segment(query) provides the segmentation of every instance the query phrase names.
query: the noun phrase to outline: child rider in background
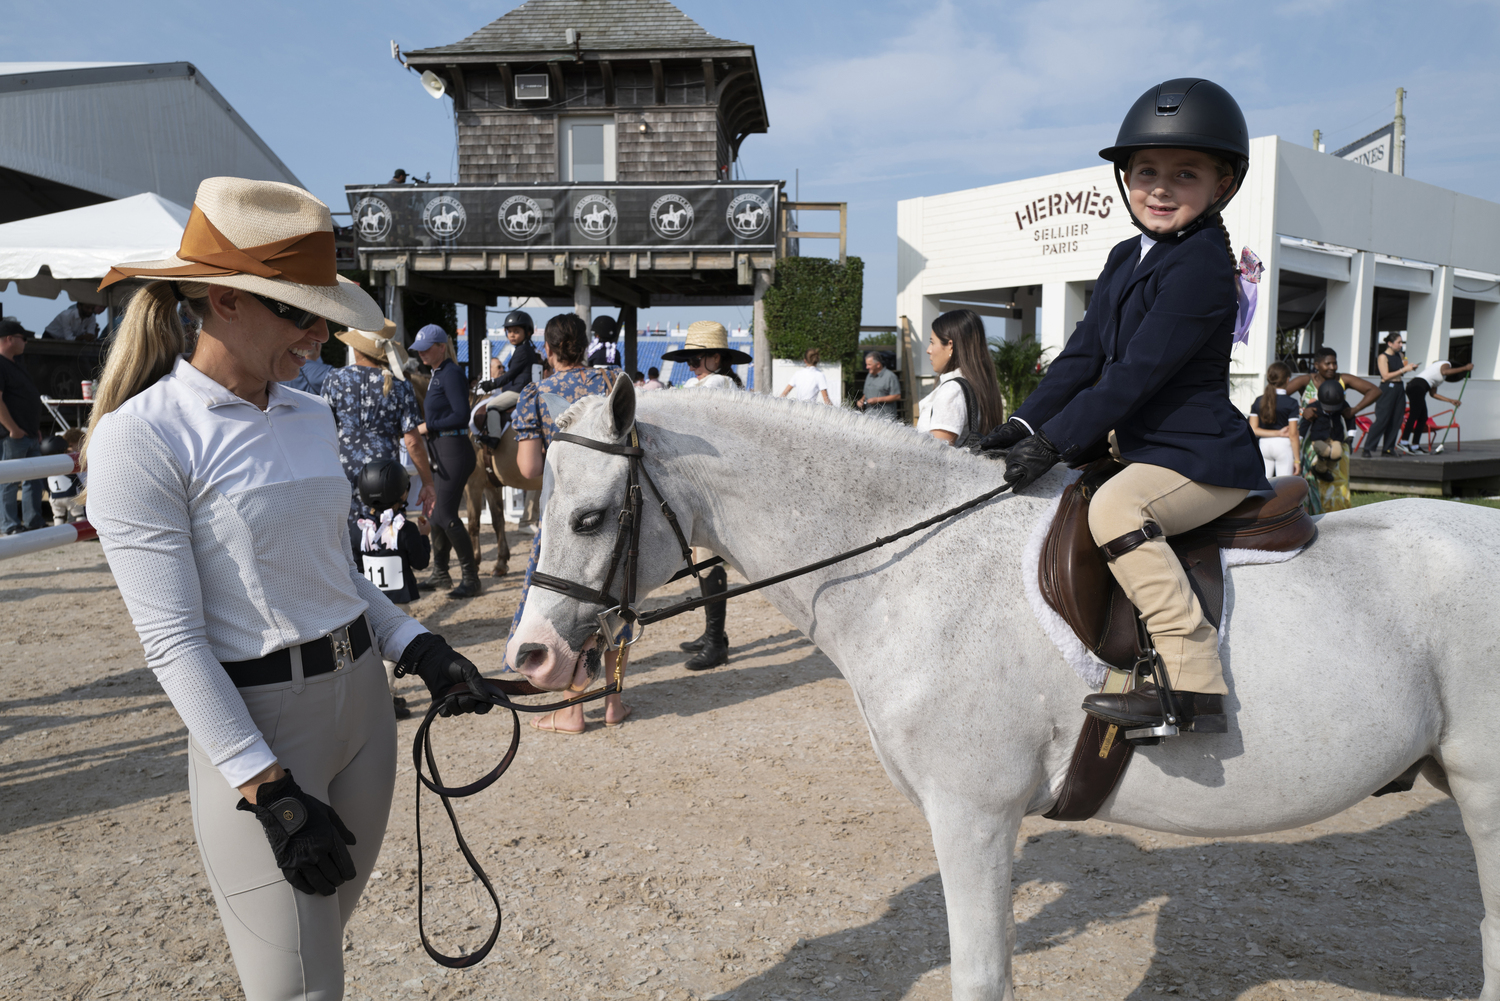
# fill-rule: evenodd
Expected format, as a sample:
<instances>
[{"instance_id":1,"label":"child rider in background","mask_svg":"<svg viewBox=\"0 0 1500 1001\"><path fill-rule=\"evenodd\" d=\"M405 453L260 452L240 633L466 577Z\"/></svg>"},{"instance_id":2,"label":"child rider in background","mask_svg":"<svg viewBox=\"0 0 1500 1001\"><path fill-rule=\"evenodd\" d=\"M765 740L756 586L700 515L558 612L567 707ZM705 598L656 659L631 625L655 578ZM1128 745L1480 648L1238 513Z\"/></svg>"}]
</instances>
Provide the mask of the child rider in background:
<instances>
[{"instance_id":1,"label":"child rider in background","mask_svg":"<svg viewBox=\"0 0 1500 1001\"><path fill-rule=\"evenodd\" d=\"M396 605L403 606L418 598L419 592L413 571L427 568L431 557L430 524L420 516L414 521L406 516L405 510L410 484L409 474L397 459L386 459L369 462L361 469L358 480L358 492L361 500L377 517L359 519L361 573ZM395 694L395 662L386 661L385 666L396 718L405 719L412 715L404 698Z\"/></svg>"}]
</instances>

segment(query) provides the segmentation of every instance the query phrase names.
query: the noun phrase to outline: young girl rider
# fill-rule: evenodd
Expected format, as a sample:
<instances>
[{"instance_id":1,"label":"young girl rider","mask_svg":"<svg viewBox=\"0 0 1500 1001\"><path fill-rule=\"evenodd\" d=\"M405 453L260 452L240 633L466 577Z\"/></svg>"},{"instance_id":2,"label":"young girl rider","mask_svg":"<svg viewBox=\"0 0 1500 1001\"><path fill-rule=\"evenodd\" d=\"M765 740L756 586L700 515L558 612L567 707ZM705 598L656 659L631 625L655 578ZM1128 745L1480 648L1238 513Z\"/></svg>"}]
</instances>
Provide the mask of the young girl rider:
<instances>
[{"instance_id":1,"label":"young girl rider","mask_svg":"<svg viewBox=\"0 0 1500 1001\"><path fill-rule=\"evenodd\" d=\"M1060 461L1076 465L1103 453L1105 443L1124 468L1101 486L1090 504L1089 529L1128 597L1140 611L1175 691L1217 697L1227 693L1218 652L1217 623L1208 622L1166 537L1186 532L1228 512L1252 490L1269 489L1260 453L1245 416L1229 401L1228 375L1237 304L1235 260L1220 213L1236 192L1248 169L1248 132L1242 112L1230 94L1211 81L1190 78L1167 81L1146 92L1128 112L1115 144L1099 154L1115 165L1117 181L1141 236L1115 245L1097 282L1091 307L1037 389L1012 418L985 437L985 450L1008 449L1004 478L1021 491ZM1093 694L1084 700L1084 710L1113 724L1151 727L1164 722L1155 684L1146 683L1125 694Z\"/></svg>"}]
</instances>

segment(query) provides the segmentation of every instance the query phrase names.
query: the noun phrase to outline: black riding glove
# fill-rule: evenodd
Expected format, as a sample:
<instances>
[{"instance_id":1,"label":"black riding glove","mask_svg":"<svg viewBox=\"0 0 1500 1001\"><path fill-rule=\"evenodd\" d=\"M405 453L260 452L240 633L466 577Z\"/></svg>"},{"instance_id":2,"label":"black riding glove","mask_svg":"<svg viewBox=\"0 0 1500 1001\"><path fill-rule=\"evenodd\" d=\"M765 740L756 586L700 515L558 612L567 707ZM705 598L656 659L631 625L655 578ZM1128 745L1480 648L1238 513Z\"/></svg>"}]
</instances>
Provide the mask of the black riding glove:
<instances>
[{"instance_id":1,"label":"black riding glove","mask_svg":"<svg viewBox=\"0 0 1500 1001\"><path fill-rule=\"evenodd\" d=\"M1016 418L1012 418L993 429L979 441L979 449L990 458L1001 458L1005 450L1010 449L1024 439L1031 436L1032 432Z\"/></svg>"},{"instance_id":2,"label":"black riding glove","mask_svg":"<svg viewBox=\"0 0 1500 1001\"><path fill-rule=\"evenodd\" d=\"M492 704L484 698L483 678L477 667L468 659L454 651L440 635L423 632L410 642L400 656L396 670L397 677L415 673L425 682L434 700L441 703L439 714L444 717L471 712L483 714L490 710ZM466 682L473 695L458 694L447 695L449 688Z\"/></svg>"},{"instance_id":3,"label":"black riding glove","mask_svg":"<svg viewBox=\"0 0 1500 1001\"><path fill-rule=\"evenodd\" d=\"M1006 482L1012 484L1012 492L1018 492L1038 479L1060 460L1059 453L1045 435L1040 432L1025 439L1010 449L1006 459L1006 466L1003 477Z\"/></svg>"},{"instance_id":4,"label":"black riding glove","mask_svg":"<svg viewBox=\"0 0 1500 1001\"><path fill-rule=\"evenodd\" d=\"M355 845L356 839L331 807L300 789L288 771L281 779L261 784L256 791L257 803L252 804L242 797L235 808L255 814L262 824L277 864L292 887L308 894L333 895L337 886L355 877L356 870L346 845Z\"/></svg>"},{"instance_id":5,"label":"black riding glove","mask_svg":"<svg viewBox=\"0 0 1500 1001\"><path fill-rule=\"evenodd\" d=\"M478 383L478 388L485 393L492 393L500 384L500 380L484 380Z\"/></svg>"}]
</instances>

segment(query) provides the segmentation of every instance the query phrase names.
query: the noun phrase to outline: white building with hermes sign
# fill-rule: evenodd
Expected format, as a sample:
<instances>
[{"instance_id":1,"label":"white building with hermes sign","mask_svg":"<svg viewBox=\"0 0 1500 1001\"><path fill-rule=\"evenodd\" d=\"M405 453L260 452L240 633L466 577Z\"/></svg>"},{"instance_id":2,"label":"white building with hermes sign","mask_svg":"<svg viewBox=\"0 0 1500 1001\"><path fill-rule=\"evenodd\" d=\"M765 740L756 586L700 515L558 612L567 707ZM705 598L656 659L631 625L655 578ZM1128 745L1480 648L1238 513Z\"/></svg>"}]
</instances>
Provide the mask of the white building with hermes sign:
<instances>
[{"instance_id":1,"label":"white building with hermes sign","mask_svg":"<svg viewBox=\"0 0 1500 1001\"><path fill-rule=\"evenodd\" d=\"M1264 370L1276 358L1294 354L1301 368L1324 343L1338 350L1341 370L1368 375L1374 368L1375 343L1389 330L1404 330L1411 360L1477 364L1461 416L1464 439L1500 438L1500 205L1291 144L1272 135L1252 140L1250 169L1243 188L1224 214L1235 248L1251 248L1266 266L1248 342L1234 348L1231 380L1234 399L1248 409L1263 386ZM1085 169L898 202L897 314L902 318L911 363L924 396L934 381L924 349L931 323L941 312L959 307L1008 320L1010 336L1037 337L1054 357L1082 318L1111 246L1140 232L1130 223L1107 163Z\"/></svg>"}]
</instances>

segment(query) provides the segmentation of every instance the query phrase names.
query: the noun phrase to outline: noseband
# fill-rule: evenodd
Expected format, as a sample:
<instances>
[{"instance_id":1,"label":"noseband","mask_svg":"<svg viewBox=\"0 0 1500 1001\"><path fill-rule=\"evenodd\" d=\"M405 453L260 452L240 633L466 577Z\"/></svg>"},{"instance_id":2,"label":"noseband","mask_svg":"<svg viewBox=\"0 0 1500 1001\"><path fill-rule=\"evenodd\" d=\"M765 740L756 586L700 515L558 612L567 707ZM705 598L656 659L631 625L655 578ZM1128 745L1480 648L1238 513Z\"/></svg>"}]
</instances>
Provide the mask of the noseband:
<instances>
[{"instance_id":1,"label":"noseband","mask_svg":"<svg viewBox=\"0 0 1500 1001\"><path fill-rule=\"evenodd\" d=\"M552 440L580 445L604 453L623 456L629 460L625 503L617 514L617 533L610 563L603 585L598 590L539 571L532 571L531 584L582 602L601 606L606 610L598 613L599 635L609 649L628 647L638 641L644 633L645 621L657 621L661 616L642 617L635 608L639 568L639 539L642 519L643 497L641 482L649 489L676 537L685 566L670 578L669 583L690 575L699 580L699 572L722 562L722 558L715 557L697 564L693 562L691 549L674 511L653 482L643 463L644 454L636 429L631 428L628 444L614 444L564 432L555 433ZM623 591L617 600L611 592L618 575Z\"/></svg>"}]
</instances>

